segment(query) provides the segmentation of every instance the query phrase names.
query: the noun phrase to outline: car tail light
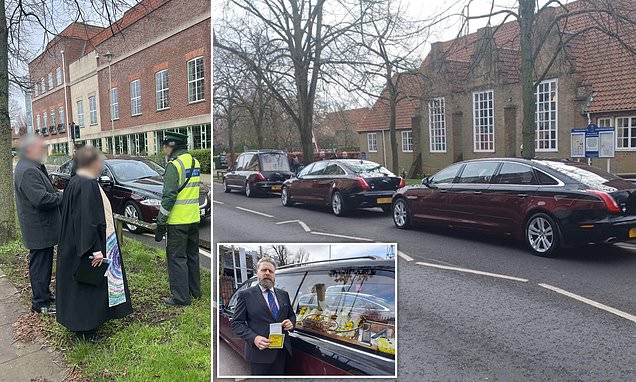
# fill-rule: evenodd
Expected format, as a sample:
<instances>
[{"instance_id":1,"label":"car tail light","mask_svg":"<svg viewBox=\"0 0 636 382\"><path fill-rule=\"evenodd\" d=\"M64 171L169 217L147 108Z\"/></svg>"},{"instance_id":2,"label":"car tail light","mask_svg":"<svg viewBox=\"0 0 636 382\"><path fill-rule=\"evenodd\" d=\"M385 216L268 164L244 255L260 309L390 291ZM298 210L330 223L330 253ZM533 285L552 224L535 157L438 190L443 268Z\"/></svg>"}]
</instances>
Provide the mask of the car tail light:
<instances>
[{"instance_id":1,"label":"car tail light","mask_svg":"<svg viewBox=\"0 0 636 382\"><path fill-rule=\"evenodd\" d=\"M258 181L263 181L267 179L259 172L255 174L257 175L256 176Z\"/></svg>"},{"instance_id":2,"label":"car tail light","mask_svg":"<svg viewBox=\"0 0 636 382\"><path fill-rule=\"evenodd\" d=\"M370 188L369 184L361 177L357 177L356 179L359 186L364 190L369 190Z\"/></svg>"},{"instance_id":3,"label":"car tail light","mask_svg":"<svg viewBox=\"0 0 636 382\"><path fill-rule=\"evenodd\" d=\"M405 179L401 177L400 178L399 188L401 188L405 187Z\"/></svg>"},{"instance_id":4,"label":"car tail light","mask_svg":"<svg viewBox=\"0 0 636 382\"><path fill-rule=\"evenodd\" d=\"M611 195L605 192L596 190L587 190L587 192L594 195L599 197L604 203L609 212L616 213L620 213L621 211L620 207Z\"/></svg>"}]
</instances>

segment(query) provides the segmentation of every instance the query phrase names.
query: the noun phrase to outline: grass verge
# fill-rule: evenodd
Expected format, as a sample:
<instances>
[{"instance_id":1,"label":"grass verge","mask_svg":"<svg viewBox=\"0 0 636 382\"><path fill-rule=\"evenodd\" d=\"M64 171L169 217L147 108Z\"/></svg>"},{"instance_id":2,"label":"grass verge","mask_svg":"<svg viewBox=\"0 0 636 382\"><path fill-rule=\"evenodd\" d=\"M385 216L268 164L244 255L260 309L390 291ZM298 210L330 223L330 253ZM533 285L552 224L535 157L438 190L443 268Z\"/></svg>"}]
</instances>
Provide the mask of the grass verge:
<instances>
[{"instance_id":1,"label":"grass verge","mask_svg":"<svg viewBox=\"0 0 636 382\"><path fill-rule=\"evenodd\" d=\"M165 306L159 298L169 296L165 254L154 248L132 239L124 239L122 249L134 310L133 314L121 320L112 320L103 325L98 333L103 339L96 344L80 341L52 318L37 316L46 342L63 353L74 379L80 381L176 381L209 381L211 372L210 349L211 345L210 326L211 305L210 296L210 273L202 270L201 278L203 297L186 308L174 308ZM0 266L22 295L26 305L30 303L30 291L27 268L27 250L22 246L20 240L0 247Z\"/></svg>"}]
</instances>

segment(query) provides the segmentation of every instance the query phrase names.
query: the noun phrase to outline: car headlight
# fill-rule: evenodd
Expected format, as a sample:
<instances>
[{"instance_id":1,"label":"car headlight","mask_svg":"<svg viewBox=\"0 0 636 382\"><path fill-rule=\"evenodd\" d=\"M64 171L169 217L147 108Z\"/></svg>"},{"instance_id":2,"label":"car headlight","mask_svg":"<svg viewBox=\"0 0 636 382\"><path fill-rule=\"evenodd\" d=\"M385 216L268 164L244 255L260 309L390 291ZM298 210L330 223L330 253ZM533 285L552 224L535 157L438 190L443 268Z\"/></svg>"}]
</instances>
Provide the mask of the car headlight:
<instances>
[{"instance_id":1,"label":"car headlight","mask_svg":"<svg viewBox=\"0 0 636 382\"><path fill-rule=\"evenodd\" d=\"M146 199L139 202L143 205L150 206L160 206L161 204L161 200L159 199Z\"/></svg>"}]
</instances>

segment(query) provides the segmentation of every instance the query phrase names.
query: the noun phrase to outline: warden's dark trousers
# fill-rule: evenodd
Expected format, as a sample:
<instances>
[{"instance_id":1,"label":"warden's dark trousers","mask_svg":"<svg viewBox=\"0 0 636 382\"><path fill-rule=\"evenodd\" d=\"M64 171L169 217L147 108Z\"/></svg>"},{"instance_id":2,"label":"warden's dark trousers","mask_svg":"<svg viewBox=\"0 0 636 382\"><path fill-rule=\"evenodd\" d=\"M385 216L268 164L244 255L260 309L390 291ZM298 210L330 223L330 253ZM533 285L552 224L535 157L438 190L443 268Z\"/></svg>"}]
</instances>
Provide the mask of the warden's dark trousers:
<instances>
[{"instance_id":1,"label":"warden's dark trousers","mask_svg":"<svg viewBox=\"0 0 636 382\"><path fill-rule=\"evenodd\" d=\"M285 372L288 355L287 350L282 349L277 352L278 353L273 363L250 363L251 373L252 375L257 376L267 375L270 376L284 376Z\"/></svg>"},{"instance_id":2,"label":"warden's dark trousers","mask_svg":"<svg viewBox=\"0 0 636 382\"><path fill-rule=\"evenodd\" d=\"M200 282L199 249L199 224L195 224L173 225L167 225L167 248L166 246L169 283L172 296L176 303L183 304L190 304L190 296L197 298L201 297Z\"/></svg>"},{"instance_id":3,"label":"warden's dark trousers","mask_svg":"<svg viewBox=\"0 0 636 382\"><path fill-rule=\"evenodd\" d=\"M43 307L49 307L52 297L49 287L51 280L54 250L53 246L48 248L40 249L31 249L29 255L29 274L32 291L32 307L37 310Z\"/></svg>"}]
</instances>

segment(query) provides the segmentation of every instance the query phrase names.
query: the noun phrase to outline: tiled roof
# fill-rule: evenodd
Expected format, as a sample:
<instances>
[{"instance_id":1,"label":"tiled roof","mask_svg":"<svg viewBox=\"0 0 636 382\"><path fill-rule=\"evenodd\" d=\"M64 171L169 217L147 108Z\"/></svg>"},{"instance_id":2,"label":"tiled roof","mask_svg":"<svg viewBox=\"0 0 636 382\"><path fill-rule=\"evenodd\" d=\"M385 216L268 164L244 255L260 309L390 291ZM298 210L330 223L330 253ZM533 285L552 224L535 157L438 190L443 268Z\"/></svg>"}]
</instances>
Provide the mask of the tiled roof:
<instances>
[{"instance_id":1,"label":"tiled roof","mask_svg":"<svg viewBox=\"0 0 636 382\"><path fill-rule=\"evenodd\" d=\"M398 76L394 76L394 82L396 77L399 78L400 83L398 84L399 94L397 106L397 110L396 129L411 129L411 119L419 106L422 87L422 79L419 74L403 74ZM367 131L388 129L390 117L390 103L388 99L389 92L386 88L363 120L358 126L357 131Z\"/></svg>"},{"instance_id":2,"label":"tiled roof","mask_svg":"<svg viewBox=\"0 0 636 382\"><path fill-rule=\"evenodd\" d=\"M356 130L358 126L366 116L370 110L369 108L356 108L358 109L341 110L329 113L325 117L325 118L321 123L321 127L328 129L334 132L340 130L346 130L351 129Z\"/></svg>"}]
</instances>

